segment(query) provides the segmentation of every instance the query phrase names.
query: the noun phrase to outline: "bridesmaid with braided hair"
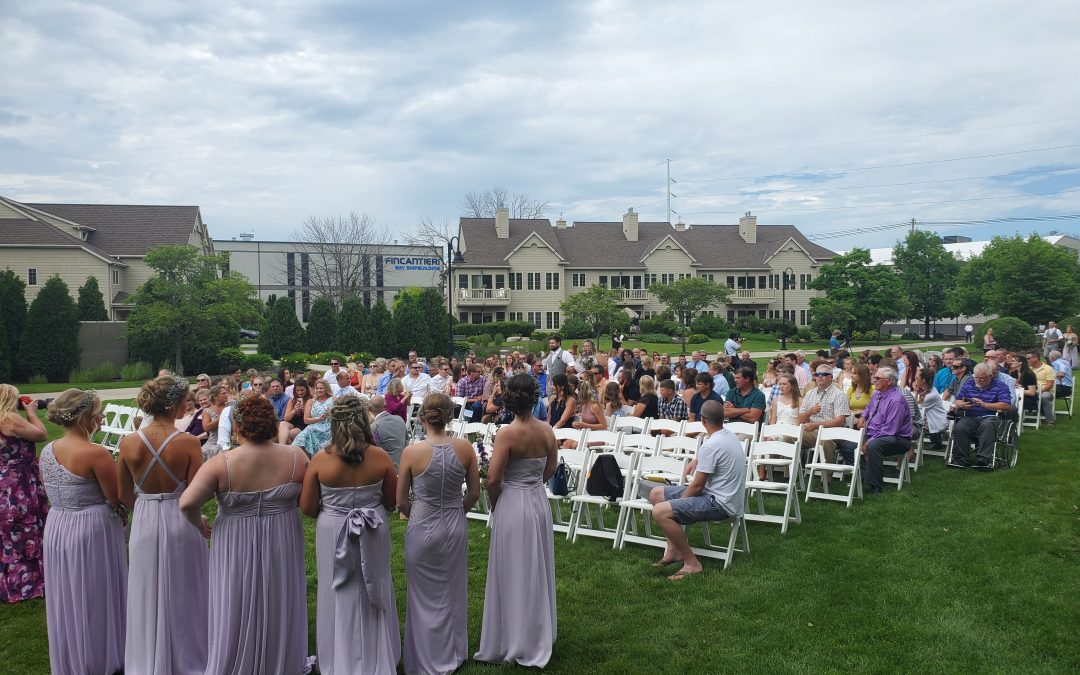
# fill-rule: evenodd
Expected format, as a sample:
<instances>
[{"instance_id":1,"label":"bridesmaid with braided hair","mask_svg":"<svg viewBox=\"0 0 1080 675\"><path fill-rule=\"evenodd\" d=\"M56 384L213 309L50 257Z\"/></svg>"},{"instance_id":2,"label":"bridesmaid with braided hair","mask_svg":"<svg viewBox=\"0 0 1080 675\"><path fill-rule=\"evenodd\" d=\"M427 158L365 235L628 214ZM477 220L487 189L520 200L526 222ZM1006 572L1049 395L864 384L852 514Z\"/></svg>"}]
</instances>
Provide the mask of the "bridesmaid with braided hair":
<instances>
[{"instance_id":1,"label":"bridesmaid with braided hair","mask_svg":"<svg viewBox=\"0 0 1080 675\"><path fill-rule=\"evenodd\" d=\"M317 519L315 536L317 575L316 647L319 671L324 675L360 673L373 675L396 674L401 648L397 609L390 568L390 536L387 512L396 506L397 473L389 454L374 444L367 404L356 395L338 397L329 415L330 442L310 460L300 497L300 509L305 515Z\"/></svg>"}]
</instances>

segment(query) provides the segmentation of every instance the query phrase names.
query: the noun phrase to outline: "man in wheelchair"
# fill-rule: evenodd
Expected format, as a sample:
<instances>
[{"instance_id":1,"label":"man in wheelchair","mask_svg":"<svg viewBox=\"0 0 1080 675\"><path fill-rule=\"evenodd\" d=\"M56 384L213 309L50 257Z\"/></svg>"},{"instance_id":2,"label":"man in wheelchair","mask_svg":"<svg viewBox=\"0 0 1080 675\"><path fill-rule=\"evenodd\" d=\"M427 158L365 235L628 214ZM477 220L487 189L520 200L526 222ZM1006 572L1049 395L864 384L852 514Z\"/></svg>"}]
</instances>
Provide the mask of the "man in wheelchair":
<instances>
[{"instance_id":1,"label":"man in wheelchair","mask_svg":"<svg viewBox=\"0 0 1080 675\"><path fill-rule=\"evenodd\" d=\"M960 416L956 421L953 431L953 447L950 465L965 468L971 465L969 456L972 439L977 441L977 454L975 469L992 469L999 420L998 413L1008 413L1012 411L1013 394L1005 382L995 378L995 374L989 365L983 363L975 366L972 378L968 379L958 390L954 406Z\"/></svg>"}]
</instances>

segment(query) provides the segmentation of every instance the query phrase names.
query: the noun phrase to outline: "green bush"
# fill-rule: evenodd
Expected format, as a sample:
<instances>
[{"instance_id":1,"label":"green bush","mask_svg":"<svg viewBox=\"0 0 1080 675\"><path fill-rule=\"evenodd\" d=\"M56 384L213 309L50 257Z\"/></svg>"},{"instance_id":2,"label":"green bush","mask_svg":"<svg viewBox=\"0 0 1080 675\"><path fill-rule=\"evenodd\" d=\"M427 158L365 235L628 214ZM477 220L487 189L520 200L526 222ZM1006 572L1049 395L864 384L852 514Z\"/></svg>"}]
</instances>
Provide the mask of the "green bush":
<instances>
[{"instance_id":1,"label":"green bush","mask_svg":"<svg viewBox=\"0 0 1080 675\"><path fill-rule=\"evenodd\" d=\"M686 344L702 344L706 343L710 340L709 336L704 334L698 333L692 333L686 337Z\"/></svg>"},{"instance_id":2,"label":"green bush","mask_svg":"<svg viewBox=\"0 0 1080 675\"><path fill-rule=\"evenodd\" d=\"M561 334L567 339L584 339L593 337L592 328L584 321L577 318L567 318L562 325Z\"/></svg>"},{"instance_id":3,"label":"green bush","mask_svg":"<svg viewBox=\"0 0 1080 675\"><path fill-rule=\"evenodd\" d=\"M266 372L274 369L274 359L268 354L255 353L246 355L240 365L245 370L253 368L261 372Z\"/></svg>"},{"instance_id":4,"label":"green bush","mask_svg":"<svg viewBox=\"0 0 1080 675\"><path fill-rule=\"evenodd\" d=\"M78 338L79 326L78 312L75 302L69 294L68 287L58 275L48 279L31 305L27 316L17 361L27 366L32 374L46 376L49 381L64 382L79 365L81 350Z\"/></svg>"},{"instance_id":5,"label":"green bush","mask_svg":"<svg viewBox=\"0 0 1080 675\"><path fill-rule=\"evenodd\" d=\"M344 354L336 351L325 351L311 356L311 363L314 363L324 365L328 365L331 360L336 359L341 363L345 363L346 359Z\"/></svg>"},{"instance_id":6,"label":"green bush","mask_svg":"<svg viewBox=\"0 0 1080 675\"><path fill-rule=\"evenodd\" d=\"M121 369L121 380L126 381L144 381L151 378L154 373L154 369L151 363L143 361L132 361L125 365Z\"/></svg>"},{"instance_id":7,"label":"green bush","mask_svg":"<svg viewBox=\"0 0 1080 675\"><path fill-rule=\"evenodd\" d=\"M636 340L641 342L652 343L671 344L673 340L671 336L659 333L644 333L636 337Z\"/></svg>"},{"instance_id":8,"label":"green bush","mask_svg":"<svg viewBox=\"0 0 1080 675\"><path fill-rule=\"evenodd\" d=\"M233 365L242 367L247 355L238 347L227 347L218 351L218 367L213 370L223 372L227 366Z\"/></svg>"},{"instance_id":9,"label":"green bush","mask_svg":"<svg viewBox=\"0 0 1080 675\"><path fill-rule=\"evenodd\" d=\"M680 326L670 315L662 314L651 318L640 320L639 327L643 334L660 334L668 336L679 336Z\"/></svg>"},{"instance_id":10,"label":"green bush","mask_svg":"<svg viewBox=\"0 0 1080 675\"><path fill-rule=\"evenodd\" d=\"M700 314L690 322L690 329L692 333L709 335L708 336L713 339L727 338L734 329L727 321L713 315Z\"/></svg>"},{"instance_id":11,"label":"green bush","mask_svg":"<svg viewBox=\"0 0 1080 675\"><path fill-rule=\"evenodd\" d=\"M505 341L505 336L500 333L496 333L493 337L493 343L496 345L502 345Z\"/></svg>"},{"instance_id":12,"label":"green bush","mask_svg":"<svg viewBox=\"0 0 1080 675\"><path fill-rule=\"evenodd\" d=\"M476 343L480 345L485 346L492 344L493 338L491 334L487 333L484 333L476 336Z\"/></svg>"},{"instance_id":13,"label":"green bush","mask_svg":"<svg viewBox=\"0 0 1080 675\"><path fill-rule=\"evenodd\" d=\"M525 321L519 322L506 321L480 324L460 323L455 323L453 329L454 334L468 336L497 332L509 336L517 336L530 337L535 330L535 326L530 322Z\"/></svg>"},{"instance_id":14,"label":"green bush","mask_svg":"<svg viewBox=\"0 0 1080 675\"><path fill-rule=\"evenodd\" d=\"M812 331L808 328L804 327L799 329L795 332L795 339L800 342L804 343L808 343L814 341L814 336Z\"/></svg>"},{"instance_id":15,"label":"green bush","mask_svg":"<svg viewBox=\"0 0 1080 675\"><path fill-rule=\"evenodd\" d=\"M281 368L289 370L294 373L299 372L305 372L308 368L308 364L312 362L312 356L308 354L300 352L295 352L281 357L279 364Z\"/></svg>"},{"instance_id":16,"label":"green bush","mask_svg":"<svg viewBox=\"0 0 1080 675\"><path fill-rule=\"evenodd\" d=\"M69 378L70 382L76 384L83 384L112 381L117 376L117 367L112 363L107 361L85 368L80 368L73 371Z\"/></svg>"},{"instance_id":17,"label":"green bush","mask_svg":"<svg viewBox=\"0 0 1080 675\"><path fill-rule=\"evenodd\" d=\"M903 340L918 340L922 338L920 334L910 331L902 333L901 338Z\"/></svg>"},{"instance_id":18,"label":"green bush","mask_svg":"<svg viewBox=\"0 0 1080 675\"><path fill-rule=\"evenodd\" d=\"M29 379L29 383L37 385L47 384L49 381L47 377L43 374L32 375Z\"/></svg>"},{"instance_id":19,"label":"green bush","mask_svg":"<svg viewBox=\"0 0 1080 675\"><path fill-rule=\"evenodd\" d=\"M377 358L372 352L361 351L350 355L347 357L347 361L363 365L366 365Z\"/></svg>"},{"instance_id":20,"label":"green bush","mask_svg":"<svg viewBox=\"0 0 1080 675\"><path fill-rule=\"evenodd\" d=\"M991 328L998 347L1012 351L1029 349L1039 345L1040 341L1031 325L1016 317L1001 317L984 323L975 331L974 344L981 346L987 329Z\"/></svg>"}]
</instances>

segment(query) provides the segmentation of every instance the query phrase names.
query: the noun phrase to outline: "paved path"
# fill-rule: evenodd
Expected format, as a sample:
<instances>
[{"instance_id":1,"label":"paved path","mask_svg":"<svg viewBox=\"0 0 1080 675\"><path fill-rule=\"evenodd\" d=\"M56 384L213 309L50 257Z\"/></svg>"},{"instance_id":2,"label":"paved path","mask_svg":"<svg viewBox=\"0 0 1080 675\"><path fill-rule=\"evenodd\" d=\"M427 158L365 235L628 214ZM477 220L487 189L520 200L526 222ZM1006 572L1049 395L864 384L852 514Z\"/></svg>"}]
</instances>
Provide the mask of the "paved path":
<instances>
[{"instance_id":1,"label":"paved path","mask_svg":"<svg viewBox=\"0 0 1080 675\"><path fill-rule=\"evenodd\" d=\"M956 343L950 342L935 341L931 342L922 342L906 343L899 345L864 345L860 344L848 349L855 354L867 349L883 352L893 346L900 346L906 349L932 347L943 347ZM751 357L756 358L768 358L774 356L782 351L778 343L776 351L757 351L751 352ZM787 350L789 353L801 348L808 356L813 354L818 350L814 349L807 349L796 343L790 343ZM689 349L693 345L687 345Z\"/></svg>"}]
</instances>

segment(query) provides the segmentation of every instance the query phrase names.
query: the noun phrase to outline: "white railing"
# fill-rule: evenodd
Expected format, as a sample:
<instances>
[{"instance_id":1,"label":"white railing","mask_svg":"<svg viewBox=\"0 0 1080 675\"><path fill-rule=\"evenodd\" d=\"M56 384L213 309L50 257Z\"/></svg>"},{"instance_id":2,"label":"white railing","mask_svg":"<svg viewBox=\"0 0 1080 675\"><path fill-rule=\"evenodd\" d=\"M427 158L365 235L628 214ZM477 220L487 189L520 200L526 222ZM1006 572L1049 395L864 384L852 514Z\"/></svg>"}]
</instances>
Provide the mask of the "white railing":
<instances>
[{"instance_id":1,"label":"white railing","mask_svg":"<svg viewBox=\"0 0 1080 675\"><path fill-rule=\"evenodd\" d=\"M776 289L735 289L731 297L731 302L762 302L775 300L776 296Z\"/></svg>"},{"instance_id":2,"label":"white railing","mask_svg":"<svg viewBox=\"0 0 1080 675\"><path fill-rule=\"evenodd\" d=\"M648 291L645 289L623 289L623 302L643 302L647 300Z\"/></svg>"},{"instance_id":3,"label":"white railing","mask_svg":"<svg viewBox=\"0 0 1080 675\"><path fill-rule=\"evenodd\" d=\"M479 301L496 301L509 302L509 290L504 287L499 289L458 289L458 298L459 302Z\"/></svg>"}]
</instances>

